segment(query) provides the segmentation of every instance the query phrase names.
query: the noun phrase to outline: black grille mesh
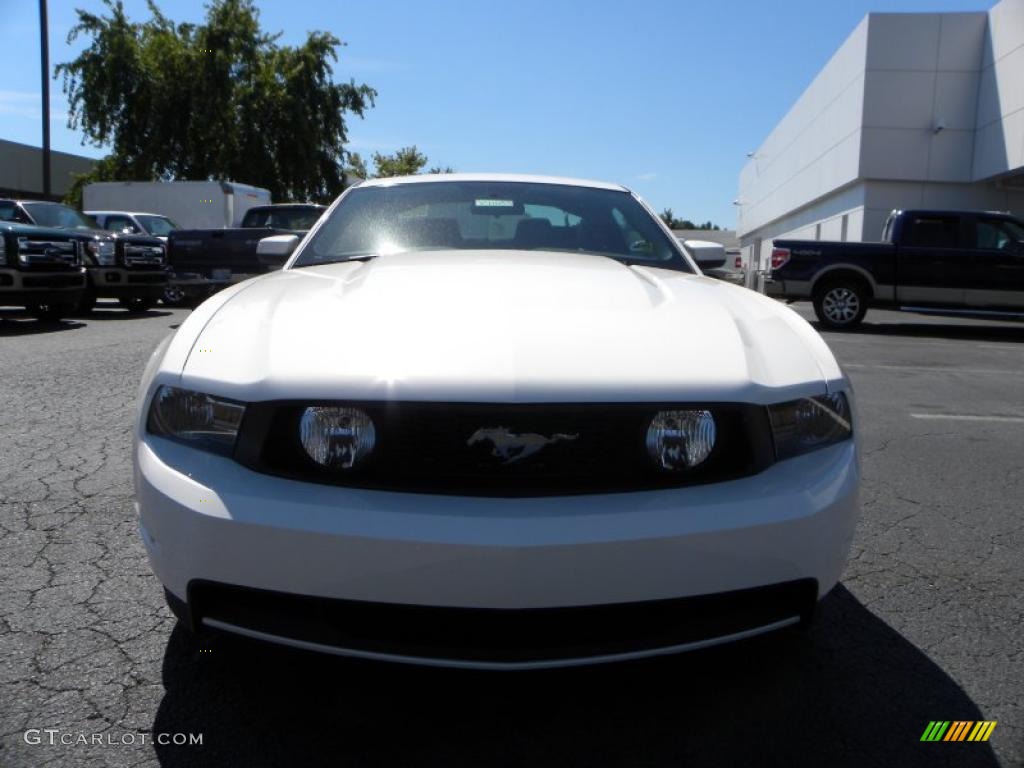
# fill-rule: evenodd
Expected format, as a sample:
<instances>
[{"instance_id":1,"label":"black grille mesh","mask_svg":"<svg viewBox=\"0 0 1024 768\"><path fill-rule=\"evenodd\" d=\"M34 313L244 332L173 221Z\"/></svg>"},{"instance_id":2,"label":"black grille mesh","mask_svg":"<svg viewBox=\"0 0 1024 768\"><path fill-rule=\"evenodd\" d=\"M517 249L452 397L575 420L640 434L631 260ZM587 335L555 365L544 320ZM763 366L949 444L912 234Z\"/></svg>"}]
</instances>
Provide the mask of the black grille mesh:
<instances>
[{"instance_id":1,"label":"black grille mesh","mask_svg":"<svg viewBox=\"0 0 1024 768\"><path fill-rule=\"evenodd\" d=\"M735 404L533 404L529 405L422 403L332 403L363 408L376 423L377 444L369 459L357 469L343 473L324 469L308 458L299 441L298 423L304 409L313 403L257 403L248 407L235 454L239 461L259 471L308 481L409 492L489 496L536 496L637 490L716 482L752 474L766 468L773 459L769 428L763 407ZM684 407L709 408L715 415L718 437L714 451L704 463L687 473L667 473L657 469L647 454L645 441L648 426L656 411ZM531 455L509 461L495 450L495 442L487 437L487 430L503 430L516 436L535 435L554 440Z\"/></svg>"}]
</instances>

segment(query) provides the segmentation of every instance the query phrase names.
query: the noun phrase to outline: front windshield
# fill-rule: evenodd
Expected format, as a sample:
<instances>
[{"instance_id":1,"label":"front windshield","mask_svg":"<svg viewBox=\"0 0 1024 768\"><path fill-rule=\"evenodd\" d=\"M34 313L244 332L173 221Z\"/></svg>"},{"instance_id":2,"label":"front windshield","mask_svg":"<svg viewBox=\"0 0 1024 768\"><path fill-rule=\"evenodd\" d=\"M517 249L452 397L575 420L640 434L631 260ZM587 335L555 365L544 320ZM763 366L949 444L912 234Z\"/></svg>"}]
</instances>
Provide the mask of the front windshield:
<instances>
[{"instance_id":1,"label":"front windshield","mask_svg":"<svg viewBox=\"0 0 1024 768\"><path fill-rule=\"evenodd\" d=\"M35 202L29 202L22 204L35 223L40 226L60 228L93 229L99 229L98 224L90 218L67 206L55 203Z\"/></svg>"},{"instance_id":2,"label":"front windshield","mask_svg":"<svg viewBox=\"0 0 1024 768\"><path fill-rule=\"evenodd\" d=\"M136 218L139 223L150 235L160 237L167 236L171 231L179 228L173 221L166 217L154 215L137 215Z\"/></svg>"},{"instance_id":3,"label":"front windshield","mask_svg":"<svg viewBox=\"0 0 1024 768\"><path fill-rule=\"evenodd\" d=\"M381 254L440 249L489 249L579 252L607 256L626 262L690 271L690 267L646 209L629 192L569 185L524 182L434 181L357 188L350 191L306 246L293 266L299 267Z\"/></svg>"}]
</instances>

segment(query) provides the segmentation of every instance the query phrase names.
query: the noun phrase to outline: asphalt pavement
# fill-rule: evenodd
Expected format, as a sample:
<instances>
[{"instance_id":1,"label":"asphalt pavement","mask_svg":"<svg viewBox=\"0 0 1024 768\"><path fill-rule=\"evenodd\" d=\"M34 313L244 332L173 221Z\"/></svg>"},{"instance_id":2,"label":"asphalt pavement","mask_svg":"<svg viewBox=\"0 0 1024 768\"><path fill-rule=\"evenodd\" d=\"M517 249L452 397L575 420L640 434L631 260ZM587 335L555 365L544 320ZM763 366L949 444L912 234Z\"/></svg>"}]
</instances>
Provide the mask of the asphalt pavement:
<instances>
[{"instance_id":1,"label":"asphalt pavement","mask_svg":"<svg viewBox=\"0 0 1024 768\"><path fill-rule=\"evenodd\" d=\"M1024 518L1024 324L955 320L873 311L858 332L824 334L856 386L863 451L863 509L850 562L840 585L823 602L814 627L673 658L595 668L529 673L473 673L351 662L218 638L201 647L188 643L166 608L137 535L130 470L130 429L138 380L151 350L188 312L156 309L136 318L111 305L84 319L42 327L10 310L0 310L0 766L415 766L687 766L691 765L936 766L1024 766ZM922 732L932 720L998 721L988 743L922 743Z\"/></svg>"}]
</instances>

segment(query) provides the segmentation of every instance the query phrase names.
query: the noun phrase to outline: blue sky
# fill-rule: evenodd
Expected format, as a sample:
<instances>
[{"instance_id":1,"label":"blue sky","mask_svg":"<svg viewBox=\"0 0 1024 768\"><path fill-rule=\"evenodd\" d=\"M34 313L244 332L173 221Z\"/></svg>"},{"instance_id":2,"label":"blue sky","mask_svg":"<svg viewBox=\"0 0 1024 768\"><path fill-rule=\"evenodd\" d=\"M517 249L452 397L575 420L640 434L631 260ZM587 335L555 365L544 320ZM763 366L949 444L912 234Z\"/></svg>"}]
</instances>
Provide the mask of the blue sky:
<instances>
[{"instance_id":1,"label":"blue sky","mask_svg":"<svg viewBox=\"0 0 1024 768\"><path fill-rule=\"evenodd\" d=\"M737 178L747 152L755 149L864 15L872 11L948 11L988 9L989 0L812 0L683 2L636 0L520 0L514 4L457 0L390 2L386 0L263 0L260 5L264 29L283 32L282 43L297 42L313 29L327 29L347 41L335 70L336 79L366 82L379 90L377 105L363 120L350 120L350 148L365 155L415 143L434 162L465 171L544 173L618 181L634 188L658 209L671 206L677 216L734 227ZM38 10L36 0L0 0L0 138L41 145L39 118ZM100 0L49 0L51 64L72 59L84 43L65 43L78 7L100 12ZM58 81L51 82L53 148L98 157L103 149L81 145L82 136L66 128L66 103ZM161 0L157 5L175 21L200 21L204 0ZM124 0L131 19L149 16L144 0Z\"/></svg>"}]
</instances>

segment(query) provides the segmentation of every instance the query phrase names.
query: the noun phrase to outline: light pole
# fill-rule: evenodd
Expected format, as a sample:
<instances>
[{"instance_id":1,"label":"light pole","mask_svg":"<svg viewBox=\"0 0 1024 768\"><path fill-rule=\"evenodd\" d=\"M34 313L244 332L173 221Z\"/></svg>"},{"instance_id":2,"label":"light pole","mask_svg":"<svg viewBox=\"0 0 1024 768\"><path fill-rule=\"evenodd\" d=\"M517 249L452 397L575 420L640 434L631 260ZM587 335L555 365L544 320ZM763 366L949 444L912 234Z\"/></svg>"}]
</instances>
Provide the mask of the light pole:
<instances>
[{"instance_id":1,"label":"light pole","mask_svg":"<svg viewBox=\"0 0 1024 768\"><path fill-rule=\"evenodd\" d=\"M42 83L42 122L43 140L42 161L43 193L44 197L49 198L51 194L51 177L50 166L51 162L50 143L49 64L48 37L47 6L46 0L39 1L40 22L41 65Z\"/></svg>"}]
</instances>

